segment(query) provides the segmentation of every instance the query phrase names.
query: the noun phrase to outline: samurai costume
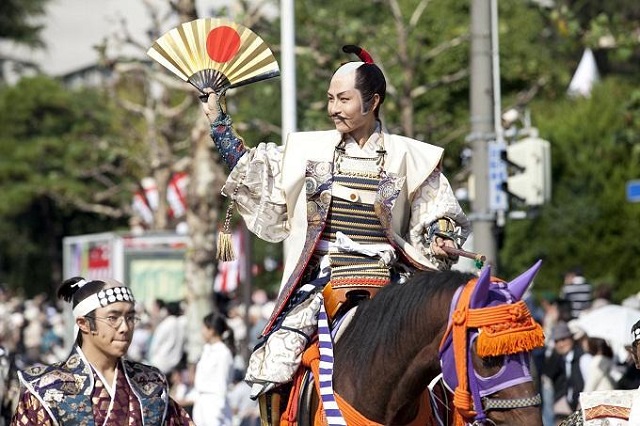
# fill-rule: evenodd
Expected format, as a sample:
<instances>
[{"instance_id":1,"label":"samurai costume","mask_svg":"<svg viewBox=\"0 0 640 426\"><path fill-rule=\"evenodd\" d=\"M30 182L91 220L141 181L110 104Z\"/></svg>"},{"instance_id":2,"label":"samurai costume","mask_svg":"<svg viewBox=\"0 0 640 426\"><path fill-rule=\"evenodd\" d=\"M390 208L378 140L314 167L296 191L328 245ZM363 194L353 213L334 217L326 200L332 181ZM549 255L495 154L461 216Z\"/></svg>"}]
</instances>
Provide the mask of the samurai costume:
<instances>
[{"instance_id":1,"label":"samurai costume","mask_svg":"<svg viewBox=\"0 0 640 426\"><path fill-rule=\"evenodd\" d=\"M249 150L232 129L232 120L222 109L211 127L211 136L222 157L231 169L222 193L231 197L250 230L259 237L270 242L287 241L287 254L279 298L263 333L266 345L259 345L252 355L245 381L266 387L254 386L254 397L271 388L267 383L287 383L297 369L301 354L316 326L315 316L323 295L319 291L330 281L332 287L380 287L418 269L444 269L452 266L448 259L436 259L428 249L432 236L442 234L462 245L470 231L470 225L440 168L443 149L409 138L383 132L380 125L361 150L355 140L336 131L290 133L284 148L271 143L263 143ZM292 315L297 317L295 326L282 322ZM310 307L307 314L302 307Z\"/></svg>"},{"instance_id":2,"label":"samurai costume","mask_svg":"<svg viewBox=\"0 0 640 426\"><path fill-rule=\"evenodd\" d=\"M105 380L93 369L85 358L80 348L76 346L74 351L66 361L48 366L35 366L19 373L20 382L28 389L22 395L10 425L75 425L82 426L109 425L136 426L140 425L157 426L165 426L194 425L187 413L174 401L168 397L168 386L164 375L154 367L122 359L118 364L114 389L109 389L105 384Z\"/></svg>"}]
</instances>

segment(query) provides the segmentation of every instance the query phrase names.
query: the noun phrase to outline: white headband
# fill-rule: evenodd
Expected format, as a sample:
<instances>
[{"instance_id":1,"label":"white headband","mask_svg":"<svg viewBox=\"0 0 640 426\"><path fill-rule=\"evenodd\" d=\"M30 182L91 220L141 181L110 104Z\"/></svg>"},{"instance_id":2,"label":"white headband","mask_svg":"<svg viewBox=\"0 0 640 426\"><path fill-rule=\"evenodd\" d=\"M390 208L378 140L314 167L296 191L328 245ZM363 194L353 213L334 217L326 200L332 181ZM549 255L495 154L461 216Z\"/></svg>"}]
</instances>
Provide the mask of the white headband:
<instances>
[{"instance_id":1,"label":"white headband","mask_svg":"<svg viewBox=\"0 0 640 426\"><path fill-rule=\"evenodd\" d=\"M106 306L112 303L121 302L128 302L135 303L133 294L129 288L121 286L101 290L97 293L91 295L80 302L73 308L73 313L74 319L86 316L88 314L98 308ZM77 324L74 327L74 336L77 337L79 330Z\"/></svg>"},{"instance_id":2,"label":"white headband","mask_svg":"<svg viewBox=\"0 0 640 426\"><path fill-rule=\"evenodd\" d=\"M94 310L112 303L125 301L134 303L135 301L132 293L130 289L126 287L115 287L101 290L97 293L91 295L80 302L73 309L73 313L75 318L83 317Z\"/></svg>"}]
</instances>

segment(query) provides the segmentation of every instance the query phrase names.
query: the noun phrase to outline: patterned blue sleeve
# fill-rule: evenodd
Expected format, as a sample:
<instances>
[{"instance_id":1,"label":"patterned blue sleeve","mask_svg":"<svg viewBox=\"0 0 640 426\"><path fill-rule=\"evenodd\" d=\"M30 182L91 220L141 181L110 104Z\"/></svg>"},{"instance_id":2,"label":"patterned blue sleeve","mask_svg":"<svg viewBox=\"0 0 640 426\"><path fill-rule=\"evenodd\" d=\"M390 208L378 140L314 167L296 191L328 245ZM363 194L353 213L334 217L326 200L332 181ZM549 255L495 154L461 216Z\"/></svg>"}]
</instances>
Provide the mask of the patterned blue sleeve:
<instances>
[{"instance_id":1,"label":"patterned blue sleeve","mask_svg":"<svg viewBox=\"0 0 640 426\"><path fill-rule=\"evenodd\" d=\"M220 155L230 169L234 168L240 158L248 151L242 138L238 136L232 126L232 120L230 116L223 112L221 112L211 125L211 130L210 135Z\"/></svg>"}]
</instances>

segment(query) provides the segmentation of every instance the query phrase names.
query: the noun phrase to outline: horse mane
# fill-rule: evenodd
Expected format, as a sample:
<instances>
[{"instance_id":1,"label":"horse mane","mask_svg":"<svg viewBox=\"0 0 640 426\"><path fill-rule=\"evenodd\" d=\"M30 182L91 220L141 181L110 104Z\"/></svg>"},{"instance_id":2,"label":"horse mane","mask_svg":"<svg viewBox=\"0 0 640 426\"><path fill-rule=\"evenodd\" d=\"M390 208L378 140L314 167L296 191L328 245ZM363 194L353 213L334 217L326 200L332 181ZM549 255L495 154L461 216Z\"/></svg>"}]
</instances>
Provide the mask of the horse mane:
<instances>
[{"instance_id":1,"label":"horse mane","mask_svg":"<svg viewBox=\"0 0 640 426\"><path fill-rule=\"evenodd\" d=\"M412 345L416 347L430 337L419 333L410 333L411 329L421 329L420 325L435 319L438 314L443 315L443 322L448 318L449 305L455 291L476 275L456 271L422 271L416 273L405 283L390 283L380 290L374 298L361 302L353 318L336 346L336 359L344 355L344 361L350 364L347 368L358 370L371 366L374 359L401 350Z\"/></svg>"}]
</instances>

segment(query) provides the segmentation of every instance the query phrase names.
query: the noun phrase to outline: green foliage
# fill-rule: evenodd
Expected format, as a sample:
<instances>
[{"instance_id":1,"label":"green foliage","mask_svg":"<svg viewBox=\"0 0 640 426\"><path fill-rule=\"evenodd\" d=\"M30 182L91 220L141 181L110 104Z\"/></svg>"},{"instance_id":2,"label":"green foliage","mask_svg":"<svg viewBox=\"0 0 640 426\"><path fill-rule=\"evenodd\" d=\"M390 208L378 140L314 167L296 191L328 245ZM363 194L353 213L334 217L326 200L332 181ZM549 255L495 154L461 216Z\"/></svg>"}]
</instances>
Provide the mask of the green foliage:
<instances>
[{"instance_id":1,"label":"green foliage","mask_svg":"<svg viewBox=\"0 0 640 426\"><path fill-rule=\"evenodd\" d=\"M343 62L356 59L340 51L343 44L359 44L368 50L383 68L388 80L388 94L383 109L383 121L390 131L402 133L402 105L408 102L412 104L415 137L447 148L445 169L454 171L459 167L458 154L465 146L464 137L468 132L469 88L468 70L469 62L469 2L465 0L434 0L426 3L426 7L420 15L417 1L400 1L401 29L394 22L390 1L377 1L369 8L357 2L348 3L335 1L315 2L307 0L296 2L297 40L299 51L297 56L298 120L300 129L305 130L330 128L331 124L326 117L326 89L333 71ZM527 90L539 80L547 81L568 80L570 74L552 66L555 59L548 43L549 33L544 31L545 17L538 9L524 2L500 2L500 52L503 92L505 98L514 97L521 91ZM401 52L402 34L406 32L406 56ZM419 95L416 88L424 89Z\"/></svg>"},{"instance_id":2,"label":"green foliage","mask_svg":"<svg viewBox=\"0 0 640 426\"><path fill-rule=\"evenodd\" d=\"M43 25L34 23L32 19L42 16L45 11L45 5L49 0L4 0L0 2L0 40L9 40L18 43L34 47L43 45L40 35Z\"/></svg>"},{"instance_id":3,"label":"green foliage","mask_svg":"<svg viewBox=\"0 0 640 426\"><path fill-rule=\"evenodd\" d=\"M451 131L451 117L464 109L468 97L466 81L443 88L431 87L443 75L456 72L466 67L468 56L468 45L465 41L437 56L427 56L430 50L455 37L464 37L468 30L468 14L467 1L433 1L412 27L410 23L417 2L400 2L403 25L402 31L407 33L406 58L399 54L400 33L392 18L392 12L387 2L379 1L372 7L364 7L356 2L349 3L332 1L322 2L305 1L296 3L297 43L301 46L308 46L298 57L298 99L302 102L299 106L299 120L301 129L316 129L331 128L331 123L326 117L326 90L333 71L343 62L357 60L355 56L344 54L341 49L344 44L357 44L367 49L385 72L388 82L388 94L383 108L385 125L392 131L398 131L400 127L400 101L407 91L418 85L426 85L426 94L414 98L416 134L422 138L436 141Z\"/></svg>"},{"instance_id":4,"label":"green foliage","mask_svg":"<svg viewBox=\"0 0 640 426\"><path fill-rule=\"evenodd\" d=\"M595 87L590 99L568 99L549 101L541 100L534 103L532 111L542 136L552 143L553 200L549 205L545 205L534 219L509 221L506 227L505 244L500 256L506 274L511 275L531 264L537 258L543 258L545 263L538 280L537 288L557 290L561 284L563 272L575 266L581 265L587 277L597 283L608 283L612 285L618 298L637 292L637 281L640 271L636 256L640 249L640 243L637 237L640 233L640 205L627 202L625 198L626 181L640 177L640 130L638 126L640 115L640 92L631 83L612 78Z\"/></svg>"},{"instance_id":5,"label":"green foliage","mask_svg":"<svg viewBox=\"0 0 640 426\"><path fill-rule=\"evenodd\" d=\"M93 90L73 91L65 88L58 82L49 78L39 77L21 80L16 86L3 88L0 92L0 185L3 196L0 211L2 227L0 234L0 277L11 285L23 288L30 294L51 289L60 278L60 240L66 235L110 229L118 225L119 221L79 212L76 202L99 203L115 208L130 202L129 191L113 190L131 177L123 177L121 168L126 170L126 143L121 143L120 130L114 123L119 114L100 92Z\"/></svg>"},{"instance_id":6,"label":"green foliage","mask_svg":"<svg viewBox=\"0 0 640 426\"><path fill-rule=\"evenodd\" d=\"M549 13L550 23L549 29L555 33L556 39L566 46L574 50L581 50L585 46L591 47L597 54L601 71L630 74L640 71L640 40L637 35L640 30L640 4L635 0L620 0L613 2L605 2L598 0L563 0L556 2L556 7ZM564 52L569 53L569 49Z\"/></svg>"},{"instance_id":7,"label":"green foliage","mask_svg":"<svg viewBox=\"0 0 640 426\"><path fill-rule=\"evenodd\" d=\"M113 123L118 114L105 96L94 90L72 91L64 89L58 82L46 78L22 79L18 85L2 91L0 101L0 125L3 129L0 147L0 183L14 182L4 193L10 202L0 206L0 213L12 213L25 207L33 197L55 194L64 198L73 198L91 201L96 191L104 190L111 182L98 183L93 179L100 174L107 179L114 177L116 173L100 169L117 169L125 160L131 145L116 136L120 130ZM128 199L126 193L115 193L111 200L105 201L116 206Z\"/></svg>"}]
</instances>

